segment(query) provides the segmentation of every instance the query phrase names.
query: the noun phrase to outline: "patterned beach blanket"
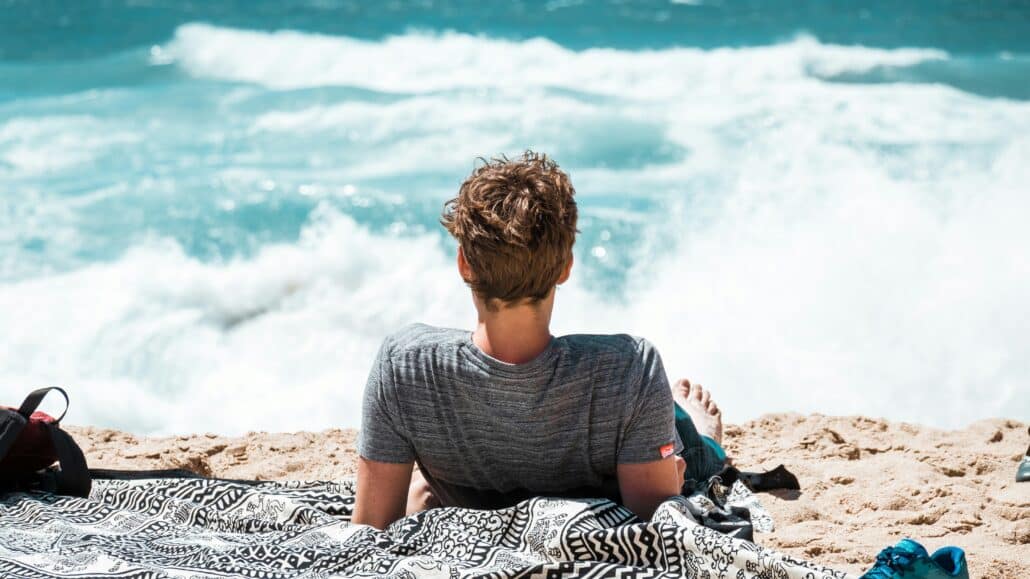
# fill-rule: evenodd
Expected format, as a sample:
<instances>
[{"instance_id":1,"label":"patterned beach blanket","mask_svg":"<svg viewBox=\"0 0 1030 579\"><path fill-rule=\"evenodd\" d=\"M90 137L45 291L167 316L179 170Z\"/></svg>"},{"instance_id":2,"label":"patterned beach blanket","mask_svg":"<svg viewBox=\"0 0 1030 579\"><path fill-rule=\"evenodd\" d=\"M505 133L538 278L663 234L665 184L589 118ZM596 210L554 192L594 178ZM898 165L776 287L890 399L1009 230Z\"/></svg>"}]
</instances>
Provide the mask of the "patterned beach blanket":
<instances>
[{"instance_id":1,"label":"patterned beach blanket","mask_svg":"<svg viewBox=\"0 0 1030 579\"><path fill-rule=\"evenodd\" d=\"M88 500L37 493L0 495L0 577L22 579L107 577L128 578L173 578L242 577L289 579L366 576L421 577L559 578L574 577L607 578L668 577L793 579L846 578L845 574L722 534L695 523L686 498L671 499L662 505L650 523L641 523L622 507L604 500L533 499L504 510L485 511L451 508L435 509L400 520L384 532L349 522L354 503L353 483L263 483L256 485L201 479L148 480L136 481L97 481Z\"/></svg>"}]
</instances>

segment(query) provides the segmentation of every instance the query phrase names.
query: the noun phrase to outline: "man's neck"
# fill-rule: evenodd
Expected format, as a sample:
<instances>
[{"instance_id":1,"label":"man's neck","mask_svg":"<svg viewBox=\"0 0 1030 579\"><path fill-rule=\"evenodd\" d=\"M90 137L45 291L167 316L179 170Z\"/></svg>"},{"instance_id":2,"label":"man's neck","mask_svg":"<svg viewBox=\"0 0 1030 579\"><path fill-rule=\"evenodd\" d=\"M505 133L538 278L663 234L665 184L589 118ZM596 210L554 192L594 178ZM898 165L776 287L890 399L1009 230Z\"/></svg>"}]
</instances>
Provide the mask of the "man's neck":
<instances>
[{"instance_id":1,"label":"man's neck","mask_svg":"<svg viewBox=\"0 0 1030 579\"><path fill-rule=\"evenodd\" d=\"M489 310L480 300L476 299L476 305L479 312L477 327L473 334L473 342L481 350L488 355L500 361L512 364L522 364L533 360L546 350L552 338L549 327L551 312L553 308L553 292L549 297L536 304L530 305L520 305L506 308L502 307L494 311Z\"/></svg>"}]
</instances>

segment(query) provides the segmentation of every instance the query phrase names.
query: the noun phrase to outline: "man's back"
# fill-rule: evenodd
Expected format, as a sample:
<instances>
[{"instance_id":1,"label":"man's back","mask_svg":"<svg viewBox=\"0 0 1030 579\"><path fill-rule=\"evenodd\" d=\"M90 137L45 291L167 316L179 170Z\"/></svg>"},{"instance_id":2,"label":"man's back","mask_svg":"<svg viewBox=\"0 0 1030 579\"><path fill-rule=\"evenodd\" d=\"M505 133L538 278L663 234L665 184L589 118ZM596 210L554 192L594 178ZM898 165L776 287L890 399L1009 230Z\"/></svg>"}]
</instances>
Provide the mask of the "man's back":
<instances>
[{"instance_id":1,"label":"man's back","mask_svg":"<svg viewBox=\"0 0 1030 579\"><path fill-rule=\"evenodd\" d=\"M671 392L659 356L647 342L626 336L571 336L555 339L549 329L557 288L571 277L578 211L570 178L549 157L528 151L517 159L497 158L479 164L444 207L440 222L457 241L456 271L470 288L477 317L473 332L413 326L387 339L370 374L364 402L354 521L383 528L405 514L433 506L432 496L441 504L485 508L506 506L533 495L594 496L618 498L639 516L649 518L661 502L682 488L685 460L672 455L680 450ZM412 465L419 462L424 479L412 479Z\"/></svg>"},{"instance_id":2,"label":"man's back","mask_svg":"<svg viewBox=\"0 0 1030 579\"><path fill-rule=\"evenodd\" d=\"M412 324L385 340L366 387L359 452L363 457L380 462L402 463L416 460L442 504L497 509L534 495L599 496L617 498L616 465L657 461L681 449L674 427L672 397L659 354L647 341L625 335L571 335L553 339L543 353L526 364L511 365L489 357L473 343L471 332Z\"/></svg>"}]
</instances>

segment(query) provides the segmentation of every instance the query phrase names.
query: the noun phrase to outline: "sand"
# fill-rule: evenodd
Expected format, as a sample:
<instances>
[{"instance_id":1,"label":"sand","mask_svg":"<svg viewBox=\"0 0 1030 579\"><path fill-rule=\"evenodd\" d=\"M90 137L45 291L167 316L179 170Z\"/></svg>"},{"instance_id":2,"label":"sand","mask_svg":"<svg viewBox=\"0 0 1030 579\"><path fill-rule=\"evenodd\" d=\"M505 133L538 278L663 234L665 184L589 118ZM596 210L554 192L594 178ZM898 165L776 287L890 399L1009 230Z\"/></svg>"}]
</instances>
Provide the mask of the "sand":
<instances>
[{"instance_id":1,"label":"sand","mask_svg":"<svg viewBox=\"0 0 1030 579\"><path fill-rule=\"evenodd\" d=\"M931 549L954 544L966 550L972 578L1017 578L1030 576L1030 483L1014 483L1015 470L1029 442L1026 423L1000 419L977 422L962 430L949 431L861 417L779 414L726 428L725 445L742 470L766 470L784 463L801 481L802 491L780 491L758 495L777 523L774 533L757 535L758 542L798 557L813 560L858 574L870 566L878 550L907 536L918 540ZM204 475L234 478L330 480L353 476L355 468L355 430L331 430L315 433L251 433L237 438L207 434L146 439L107 429L73 426L70 430L83 447L92 468L185 468Z\"/></svg>"}]
</instances>

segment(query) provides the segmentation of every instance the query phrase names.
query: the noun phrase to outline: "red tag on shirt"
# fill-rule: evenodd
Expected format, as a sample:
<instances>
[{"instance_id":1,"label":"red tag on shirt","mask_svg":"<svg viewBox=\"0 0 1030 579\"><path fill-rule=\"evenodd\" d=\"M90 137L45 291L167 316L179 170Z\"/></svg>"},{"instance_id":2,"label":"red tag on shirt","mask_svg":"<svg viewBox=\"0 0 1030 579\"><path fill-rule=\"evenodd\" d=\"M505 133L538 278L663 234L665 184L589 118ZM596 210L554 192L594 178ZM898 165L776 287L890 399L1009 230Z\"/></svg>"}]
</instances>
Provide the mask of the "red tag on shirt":
<instances>
[{"instance_id":1,"label":"red tag on shirt","mask_svg":"<svg viewBox=\"0 0 1030 579\"><path fill-rule=\"evenodd\" d=\"M671 442L659 448L662 459L666 458L670 456L674 453L674 449L675 447L674 443Z\"/></svg>"}]
</instances>

